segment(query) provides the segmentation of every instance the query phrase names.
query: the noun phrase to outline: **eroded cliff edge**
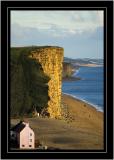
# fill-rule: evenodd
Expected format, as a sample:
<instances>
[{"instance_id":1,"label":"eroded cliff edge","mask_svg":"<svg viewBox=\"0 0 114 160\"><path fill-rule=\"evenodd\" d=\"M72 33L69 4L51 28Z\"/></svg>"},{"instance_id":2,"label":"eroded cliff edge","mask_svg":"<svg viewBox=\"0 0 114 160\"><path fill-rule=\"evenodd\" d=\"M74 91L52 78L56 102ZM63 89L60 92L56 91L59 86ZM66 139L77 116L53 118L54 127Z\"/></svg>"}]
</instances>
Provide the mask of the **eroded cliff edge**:
<instances>
[{"instance_id":1,"label":"eroded cliff edge","mask_svg":"<svg viewBox=\"0 0 114 160\"><path fill-rule=\"evenodd\" d=\"M41 65L45 74L50 77L50 79L48 83L48 97L49 95L48 107L47 105L44 109L44 115L46 111L46 113L49 113L49 117L54 118L62 117L61 116L61 91L62 75L62 71L63 53L63 48L57 47L46 47L44 48L40 48L35 51L32 51L30 56L29 57L33 59L36 59Z\"/></svg>"},{"instance_id":2,"label":"eroded cliff edge","mask_svg":"<svg viewBox=\"0 0 114 160\"><path fill-rule=\"evenodd\" d=\"M10 95L11 95L10 99L10 103L11 115L14 116L26 115L33 112L34 106L37 110L37 111L52 118L57 118L61 117L61 90L62 72L63 52L64 52L63 48L59 47L47 46L41 47L25 47L11 48L10 63L11 74L10 77L11 77L10 82L11 86Z\"/></svg>"}]
</instances>

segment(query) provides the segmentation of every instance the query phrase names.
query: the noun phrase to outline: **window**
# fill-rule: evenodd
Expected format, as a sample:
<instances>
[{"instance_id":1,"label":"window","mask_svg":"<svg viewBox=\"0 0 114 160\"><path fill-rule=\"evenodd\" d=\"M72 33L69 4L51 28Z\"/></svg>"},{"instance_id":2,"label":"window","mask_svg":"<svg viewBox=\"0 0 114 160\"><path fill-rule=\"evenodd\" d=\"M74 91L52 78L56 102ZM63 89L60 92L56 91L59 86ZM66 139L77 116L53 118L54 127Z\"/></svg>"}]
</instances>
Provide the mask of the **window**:
<instances>
[{"instance_id":1,"label":"window","mask_svg":"<svg viewBox=\"0 0 114 160\"><path fill-rule=\"evenodd\" d=\"M32 142L32 139L30 139L30 142Z\"/></svg>"},{"instance_id":2,"label":"window","mask_svg":"<svg viewBox=\"0 0 114 160\"><path fill-rule=\"evenodd\" d=\"M29 147L32 147L30 144Z\"/></svg>"},{"instance_id":3,"label":"window","mask_svg":"<svg viewBox=\"0 0 114 160\"><path fill-rule=\"evenodd\" d=\"M22 147L25 147L25 145L22 145Z\"/></svg>"},{"instance_id":4,"label":"window","mask_svg":"<svg viewBox=\"0 0 114 160\"><path fill-rule=\"evenodd\" d=\"M30 133L30 136L32 136L32 133Z\"/></svg>"}]
</instances>

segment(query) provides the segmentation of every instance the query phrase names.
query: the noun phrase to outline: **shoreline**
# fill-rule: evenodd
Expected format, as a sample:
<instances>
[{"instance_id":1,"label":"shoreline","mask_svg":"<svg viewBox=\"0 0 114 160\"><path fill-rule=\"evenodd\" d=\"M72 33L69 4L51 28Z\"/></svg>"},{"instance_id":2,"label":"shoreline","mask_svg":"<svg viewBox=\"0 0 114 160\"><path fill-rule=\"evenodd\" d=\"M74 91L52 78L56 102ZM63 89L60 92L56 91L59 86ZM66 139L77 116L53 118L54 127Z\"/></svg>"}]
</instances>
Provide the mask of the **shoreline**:
<instances>
[{"instance_id":1,"label":"shoreline","mask_svg":"<svg viewBox=\"0 0 114 160\"><path fill-rule=\"evenodd\" d=\"M78 100L68 95L62 94L62 102L65 108L66 106L68 115L66 119L69 123L72 126L78 129L82 132L84 136L86 133L90 133L91 135L89 138L88 136L88 141L91 141L89 140L93 141L93 139L91 139L91 137L97 135L97 138L95 143L98 143L97 139L98 140L99 138L99 146L102 146L103 148L104 139L103 141L104 127L104 113L96 110L97 109L91 106L91 105L84 102L78 99ZM85 138L87 138L86 136ZM92 143L94 142L90 142Z\"/></svg>"},{"instance_id":2,"label":"shoreline","mask_svg":"<svg viewBox=\"0 0 114 160\"><path fill-rule=\"evenodd\" d=\"M71 94L62 92L62 94L64 94L72 97L77 100L81 101L91 106L92 107L93 107L98 111L104 113L104 108L103 107L96 104L94 104L84 99ZM84 79L82 77L78 77L77 74L79 73L80 69L80 67L104 67L101 65L102 66L94 64L94 66L79 66L79 68L75 70L76 71L72 74L70 78L66 78L66 80L63 80L63 84L65 82L75 81L79 81Z\"/></svg>"},{"instance_id":3,"label":"shoreline","mask_svg":"<svg viewBox=\"0 0 114 160\"><path fill-rule=\"evenodd\" d=\"M89 105L94 108L99 112L105 113L103 112L105 111L101 110L101 107L93 104L83 99L82 99L70 94L62 92L63 95L67 95L71 97L72 98L73 98L78 101L82 102L88 105ZM99 109L99 107L100 107L100 108Z\"/></svg>"},{"instance_id":4,"label":"shoreline","mask_svg":"<svg viewBox=\"0 0 114 160\"><path fill-rule=\"evenodd\" d=\"M74 118L75 117L77 116L75 116L78 112L78 117L79 117L83 118L81 120L84 118L87 118L88 120L88 116L90 119L90 116L93 120L93 122L95 122L96 124L95 119L97 119L99 116L103 118L104 114L104 112L98 111L96 108L89 104L84 101L83 101L79 99L77 99L71 96L66 94L62 94L62 103L64 107L67 106L67 109L71 116L72 114ZM100 119L100 121L102 120L103 122L103 119ZM73 113L72 111L73 109ZM94 116L94 119L93 118Z\"/></svg>"}]
</instances>

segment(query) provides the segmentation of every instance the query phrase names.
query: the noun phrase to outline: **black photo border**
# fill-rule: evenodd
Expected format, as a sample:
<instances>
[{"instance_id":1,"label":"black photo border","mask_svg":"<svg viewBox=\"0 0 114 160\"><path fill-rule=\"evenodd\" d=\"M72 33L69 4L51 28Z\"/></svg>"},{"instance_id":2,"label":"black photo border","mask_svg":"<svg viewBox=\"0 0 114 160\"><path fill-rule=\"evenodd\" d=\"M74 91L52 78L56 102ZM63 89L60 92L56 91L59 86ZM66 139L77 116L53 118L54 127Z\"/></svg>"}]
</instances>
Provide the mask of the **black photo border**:
<instances>
[{"instance_id":1,"label":"black photo border","mask_svg":"<svg viewBox=\"0 0 114 160\"><path fill-rule=\"evenodd\" d=\"M92 159L109 159L113 158L113 2L111 1L2 1L1 4L1 60L1 81L2 79L1 88L1 115L1 153L2 159L48 159L85 159L85 158ZM73 150L51 151L43 151L39 152L33 151L14 151L12 152L9 148L9 142L8 140L10 135L9 132L10 125L9 116L9 111L8 107L9 103L9 89L10 91L9 79L10 73L9 75L10 67L9 63L10 47L10 20L10 11L14 10L103 10L104 12L104 150Z\"/></svg>"}]
</instances>

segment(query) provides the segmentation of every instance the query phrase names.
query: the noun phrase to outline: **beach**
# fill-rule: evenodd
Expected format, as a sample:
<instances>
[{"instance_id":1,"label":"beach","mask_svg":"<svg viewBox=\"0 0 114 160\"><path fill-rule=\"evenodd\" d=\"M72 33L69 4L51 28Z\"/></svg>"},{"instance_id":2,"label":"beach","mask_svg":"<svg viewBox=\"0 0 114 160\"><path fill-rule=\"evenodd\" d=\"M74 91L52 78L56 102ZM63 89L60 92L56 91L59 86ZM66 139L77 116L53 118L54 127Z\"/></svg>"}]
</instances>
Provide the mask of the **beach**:
<instances>
[{"instance_id":1,"label":"beach","mask_svg":"<svg viewBox=\"0 0 114 160\"><path fill-rule=\"evenodd\" d=\"M65 117L61 119L54 119L38 117L32 118L27 118L30 123L31 129L32 127L35 133L35 138L45 145L49 147L54 147L54 148L70 150L70 149L79 150L102 150L103 148L103 134L104 136L103 129L103 112L100 112L90 105L84 102L74 98L68 95L63 94L62 97L62 106L63 110L66 110L66 117ZM19 119L12 119L11 122L13 125L19 122Z\"/></svg>"},{"instance_id":2,"label":"beach","mask_svg":"<svg viewBox=\"0 0 114 160\"><path fill-rule=\"evenodd\" d=\"M103 65L97 64L89 63L87 64L80 64L79 66L92 67L99 67Z\"/></svg>"},{"instance_id":3,"label":"beach","mask_svg":"<svg viewBox=\"0 0 114 160\"><path fill-rule=\"evenodd\" d=\"M86 131L86 129L89 130L89 129L97 133L100 132L98 133L103 133L103 112L97 111L96 108L89 104L78 99L76 99L71 96L64 94L62 96L62 100L63 104L67 106L68 114L69 112L69 117L71 117L72 123L73 125L74 123L75 127L84 128Z\"/></svg>"}]
</instances>

